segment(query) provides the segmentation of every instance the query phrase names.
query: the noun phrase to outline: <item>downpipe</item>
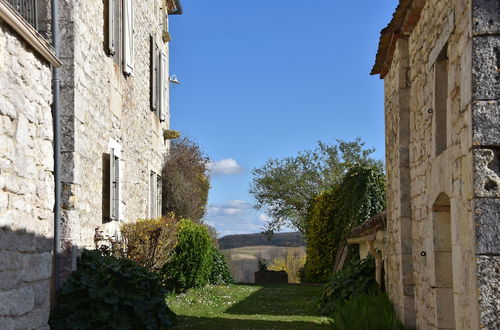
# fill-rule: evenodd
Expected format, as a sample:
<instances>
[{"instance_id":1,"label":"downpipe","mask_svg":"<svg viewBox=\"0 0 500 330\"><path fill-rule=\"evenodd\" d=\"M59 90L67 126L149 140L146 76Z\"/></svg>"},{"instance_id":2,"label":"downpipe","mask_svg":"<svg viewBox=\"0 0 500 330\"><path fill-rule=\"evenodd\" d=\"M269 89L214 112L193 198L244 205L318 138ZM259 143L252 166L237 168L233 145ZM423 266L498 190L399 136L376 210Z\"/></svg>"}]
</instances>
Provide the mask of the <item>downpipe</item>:
<instances>
[{"instance_id":1,"label":"downpipe","mask_svg":"<svg viewBox=\"0 0 500 330\"><path fill-rule=\"evenodd\" d=\"M53 128L53 141L54 163L54 190L55 194L54 203L54 244L53 248L54 252L54 271L56 295L60 291L61 285L61 256L62 252L61 241L61 169L61 134L60 87L59 68L52 67L52 80L53 102L52 106ZM59 59L60 51L60 45L58 4L58 0L51 0L51 22L52 44L55 51L55 56Z\"/></svg>"}]
</instances>

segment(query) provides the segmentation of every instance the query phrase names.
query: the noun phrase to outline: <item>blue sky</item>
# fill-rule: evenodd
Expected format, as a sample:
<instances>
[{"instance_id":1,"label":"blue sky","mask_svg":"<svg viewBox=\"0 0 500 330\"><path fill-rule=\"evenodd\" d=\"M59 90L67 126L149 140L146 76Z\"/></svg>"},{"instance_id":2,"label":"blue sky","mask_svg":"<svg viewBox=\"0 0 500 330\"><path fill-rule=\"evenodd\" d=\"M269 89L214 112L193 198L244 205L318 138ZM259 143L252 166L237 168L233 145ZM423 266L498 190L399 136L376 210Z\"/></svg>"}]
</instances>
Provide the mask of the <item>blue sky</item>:
<instances>
[{"instance_id":1,"label":"blue sky","mask_svg":"<svg viewBox=\"0 0 500 330\"><path fill-rule=\"evenodd\" d=\"M259 232L265 224L266 216L252 208L253 201L248 192L252 168L261 166L270 158L281 158L294 155L300 150L314 148L319 140L331 143L337 138L351 140L358 136L370 146L377 148L375 156L382 159L384 155L383 80L369 75L375 56L380 30L387 25L397 4L397 0L383 1L342 1L322 0L305 2L296 0L254 1L240 1L230 0L204 1L182 0L184 15L170 17L170 74L176 74L182 83L171 88L171 127L196 140L213 161L212 186L209 196L209 209L206 222L216 227L221 236L228 234Z\"/></svg>"}]
</instances>

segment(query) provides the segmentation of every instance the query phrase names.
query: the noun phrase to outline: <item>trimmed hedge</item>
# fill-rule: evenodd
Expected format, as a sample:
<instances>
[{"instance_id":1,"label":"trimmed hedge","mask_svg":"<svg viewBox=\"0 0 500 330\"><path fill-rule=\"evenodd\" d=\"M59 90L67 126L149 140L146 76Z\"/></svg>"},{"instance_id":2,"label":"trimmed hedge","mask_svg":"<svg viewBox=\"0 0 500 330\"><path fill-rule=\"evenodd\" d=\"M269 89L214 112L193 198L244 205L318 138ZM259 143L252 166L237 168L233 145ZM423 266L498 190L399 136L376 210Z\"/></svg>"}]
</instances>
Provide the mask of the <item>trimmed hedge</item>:
<instances>
[{"instance_id":1,"label":"trimmed hedge","mask_svg":"<svg viewBox=\"0 0 500 330\"><path fill-rule=\"evenodd\" d=\"M165 300L166 291L161 284L161 278L155 273L151 272L129 259L110 256L104 256L98 251L92 251L84 250L78 261L78 268L65 283L58 298L58 303L51 316L49 324L53 330L74 329L121 329L125 330L140 329L152 330L165 328L173 325L175 315L168 307Z\"/></svg>"}]
</instances>

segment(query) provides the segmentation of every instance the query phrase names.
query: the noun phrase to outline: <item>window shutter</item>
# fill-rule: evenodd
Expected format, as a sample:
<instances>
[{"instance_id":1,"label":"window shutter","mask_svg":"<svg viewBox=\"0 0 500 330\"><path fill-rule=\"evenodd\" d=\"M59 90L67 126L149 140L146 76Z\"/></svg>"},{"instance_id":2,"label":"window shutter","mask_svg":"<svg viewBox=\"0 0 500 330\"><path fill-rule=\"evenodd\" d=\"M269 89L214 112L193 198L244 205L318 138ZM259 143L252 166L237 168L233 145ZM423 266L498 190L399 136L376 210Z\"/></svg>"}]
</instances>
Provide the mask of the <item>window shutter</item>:
<instances>
[{"instance_id":1,"label":"window shutter","mask_svg":"<svg viewBox=\"0 0 500 330\"><path fill-rule=\"evenodd\" d=\"M125 74L129 75L133 75L134 65L134 21L133 0L124 0L123 17L123 67Z\"/></svg>"},{"instance_id":2,"label":"window shutter","mask_svg":"<svg viewBox=\"0 0 500 330\"><path fill-rule=\"evenodd\" d=\"M159 82L159 58L158 54L159 50L158 46L156 43L154 36L151 36L151 57L150 62L151 68L151 111L158 111L159 95L159 90L158 86Z\"/></svg>"},{"instance_id":3,"label":"window shutter","mask_svg":"<svg viewBox=\"0 0 500 330\"><path fill-rule=\"evenodd\" d=\"M156 196L155 192L156 186L156 177L154 173L154 172L151 171L150 174L150 194L149 198L150 202L150 218L154 218L156 217L155 213L156 209L155 203L156 201L155 196Z\"/></svg>"},{"instance_id":4,"label":"window shutter","mask_svg":"<svg viewBox=\"0 0 500 330\"><path fill-rule=\"evenodd\" d=\"M166 118L166 114L168 102L167 98L168 94L168 81L167 60L166 53L163 51L161 51L160 60L160 98L159 117L161 122L164 122Z\"/></svg>"},{"instance_id":5,"label":"window shutter","mask_svg":"<svg viewBox=\"0 0 500 330\"><path fill-rule=\"evenodd\" d=\"M109 169L109 219L114 220L114 216L115 212L114 210L115 190L115 151L112 147L110 154Z\"/></svg>"},{"instance_id":6,"label":"window shutter","mask_svg":"<svg viewBox=\"0 0 500 330\"><path fill-rule=\"evenodd\" d=\"M159 176L157 176L157 217L163 216L162 215L162 178Z\"/></svg>"},{"instance_id":7,"label":"window shutter","mask_svg":"<svg viewBox=\"0 0 500 330\"><path fill-rule=\"evenodd\" d=\"M120 175L119 171L120 169L120 163L119 158L116 157L114 161L115 169L115 183L116 181L115 188L115 206L114 204L115 212L115 217L114 219L118 221L120 219L119 216L120 193L120 179L119 181Z\"/></svg>"},{"instance_id":8,"label":"window shutter","mask_svg":"<svg viewBox=\"0 0 500 330\"><path fill-rule=\"evenodd\" d=\"M110 55L114 55L115 53L115 21L115 1L117 0L108 0L108 50Z\"/></svg>"}]
</instances>

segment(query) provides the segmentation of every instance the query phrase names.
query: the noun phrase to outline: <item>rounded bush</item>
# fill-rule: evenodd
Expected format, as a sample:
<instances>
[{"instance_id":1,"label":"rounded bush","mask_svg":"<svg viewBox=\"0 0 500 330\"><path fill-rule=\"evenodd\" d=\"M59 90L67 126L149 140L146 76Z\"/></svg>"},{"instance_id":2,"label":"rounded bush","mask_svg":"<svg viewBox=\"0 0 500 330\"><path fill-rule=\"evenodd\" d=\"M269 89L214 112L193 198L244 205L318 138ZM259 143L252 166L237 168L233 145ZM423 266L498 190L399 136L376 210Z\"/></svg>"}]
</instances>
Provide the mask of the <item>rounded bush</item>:
<instances>
[{"instance_id":1,"label":"rounded bush","mask_svg":"<svg viewBox=\"0 0 500 330\"><path fill-rule=\"evenodd\" d=\"M146 329L150 330L161 329L172 326L175 315L168 307L165 300L166 290L162 287L160 277L129 259L110 256L102 256L99 251L89 251L85 250L79 259L77 269L64 284L58 297L56 307L51 316L50 325L53 330L64 329Z\"/></svg>"},{"instance_id":2,"label":"rounded bush","mask_svg":"<svg viewBox=\"0 0 500 330\"><path fill-rule=\"evenodd\" d=\"M171 291L176 291L180 292L185 291L190 288L203 286L209 283L212 266L212 255L213 243L206 227L188 220L184 219L179 222L178 242L173 254L169 260L162 268L161 272L165 287Z\"/></svg>"}]
</instances>

